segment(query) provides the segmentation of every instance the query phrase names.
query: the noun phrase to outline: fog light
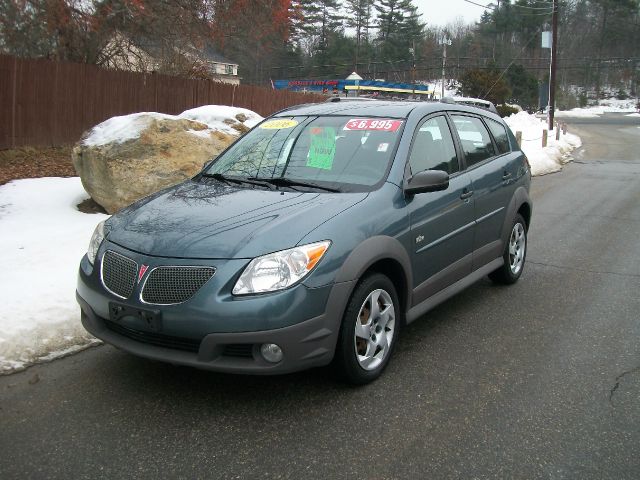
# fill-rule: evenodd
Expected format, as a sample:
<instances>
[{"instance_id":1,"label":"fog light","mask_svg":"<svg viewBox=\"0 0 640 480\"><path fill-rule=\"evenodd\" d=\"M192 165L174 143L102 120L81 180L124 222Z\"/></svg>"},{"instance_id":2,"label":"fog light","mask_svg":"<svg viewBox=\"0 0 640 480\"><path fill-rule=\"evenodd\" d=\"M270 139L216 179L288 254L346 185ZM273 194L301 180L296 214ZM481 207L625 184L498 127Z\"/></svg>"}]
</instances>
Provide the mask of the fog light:
<instances>
[{"instance_id":1,"label":"fog light","mask_svg":"<svg viewBox=\"0 0 640 480\"><path fill-rule=\"evenodd\" d=\"M276 344L268 343L270 344L262 344L260 350L262 355L265 360L271 363L277 363L281 361L283 357L283 353L281 348Z\"/></svg>"}]
</instances>

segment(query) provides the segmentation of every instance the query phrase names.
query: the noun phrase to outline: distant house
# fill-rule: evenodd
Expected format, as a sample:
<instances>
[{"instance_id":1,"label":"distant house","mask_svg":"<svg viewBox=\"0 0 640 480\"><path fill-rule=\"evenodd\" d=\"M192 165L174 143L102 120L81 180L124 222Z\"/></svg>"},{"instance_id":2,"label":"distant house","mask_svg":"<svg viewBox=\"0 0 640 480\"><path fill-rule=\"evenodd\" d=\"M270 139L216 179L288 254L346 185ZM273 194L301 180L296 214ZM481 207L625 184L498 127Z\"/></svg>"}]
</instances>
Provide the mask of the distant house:
<instances>
[{"instance_id":1,"label":"distant house","mask_svg":"<svg viewBox=\"0 0 640 480\"><path fill-rule=\"evenodd\" d=\"M178 47L155 40L142 37L133 38L118 32L108 43L103 51L101 64L106 67L145 73L157 72L175 75L183 75L200 78L208 78L213 80L236 85L241 84L238 76L238 64L222 56L213 46L209 45L199 48L189 45Z\"/></svg>"},{"instance_id":2,"label":"distant house","mask_svg":"<svg viewBox=\"0 0 640 480\"><path fill-rule=\"evenodd\" d=\"M238 75L238 64L222 56L215 48L210 45L205 45L205 47L201 49L194 49L194 56L196 56L206 64L207 70L214 80L218 80L224 82L238 85L240 82Z\"/></svg>"}]
</instances>

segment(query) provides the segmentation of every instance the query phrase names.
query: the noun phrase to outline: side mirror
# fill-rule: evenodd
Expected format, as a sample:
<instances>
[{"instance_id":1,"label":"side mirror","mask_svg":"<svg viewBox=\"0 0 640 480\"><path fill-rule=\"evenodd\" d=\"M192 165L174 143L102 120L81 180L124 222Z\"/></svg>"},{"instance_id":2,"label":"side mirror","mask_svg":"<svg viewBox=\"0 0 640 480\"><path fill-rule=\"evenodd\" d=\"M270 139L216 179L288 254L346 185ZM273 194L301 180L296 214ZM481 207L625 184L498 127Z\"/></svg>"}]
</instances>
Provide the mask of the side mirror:
<instances>
[{"instance_id":1,"label":"side mirror","mask_svg":"<svg viewBox=\"0 0 640 480\"><path fill-rule=\"evenodd\" d=\"M406 195L407 194L411 195L421 193L439 191L447 189L449 185L449 175L447 172L440 170L426 170L417 173L411 177L410 177L404 190Z\"/></svg>"}]
</instances>

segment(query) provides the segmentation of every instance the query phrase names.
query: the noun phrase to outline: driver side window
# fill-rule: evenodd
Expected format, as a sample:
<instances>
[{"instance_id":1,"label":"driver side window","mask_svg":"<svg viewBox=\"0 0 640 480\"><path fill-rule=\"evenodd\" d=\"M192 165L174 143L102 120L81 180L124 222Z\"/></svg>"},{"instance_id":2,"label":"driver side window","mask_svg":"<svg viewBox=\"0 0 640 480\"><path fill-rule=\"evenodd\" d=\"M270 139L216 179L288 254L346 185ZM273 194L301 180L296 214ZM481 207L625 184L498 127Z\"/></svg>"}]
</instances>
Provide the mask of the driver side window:
<instances>
[{"instance_id":1,"label":"driver side window","mask_svg":"<svg viewBox=\"0 0 640 480\"><path fill-rule=\"evenodd\" d=\"M447 122L444 116L438 116L426 120L417 130L413 143L409 160L412 175L424 170L442 170L451 175L452 174L459 171L459 164L450 130Z\"/></svg>"}]
</instances>

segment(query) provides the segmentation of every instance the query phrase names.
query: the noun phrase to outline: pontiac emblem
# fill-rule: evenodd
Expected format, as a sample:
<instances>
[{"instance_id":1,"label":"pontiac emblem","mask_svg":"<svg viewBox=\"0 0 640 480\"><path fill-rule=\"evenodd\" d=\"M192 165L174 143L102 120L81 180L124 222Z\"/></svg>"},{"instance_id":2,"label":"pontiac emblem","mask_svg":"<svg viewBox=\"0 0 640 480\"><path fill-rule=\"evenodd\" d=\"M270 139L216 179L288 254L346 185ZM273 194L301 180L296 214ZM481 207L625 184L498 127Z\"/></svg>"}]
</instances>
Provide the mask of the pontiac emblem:
<instances>
[{"instance_id":1,"label":"pontiac emblem","mask_svg":"<svg viewBox=\"0 0 640 480\"><path fill-rule=\"evenodd\" d=\"M143 265L145 264L141 265L138 275L138 283L139 283L148 269L148 265Z\"/></svg>"}]
</instances>

